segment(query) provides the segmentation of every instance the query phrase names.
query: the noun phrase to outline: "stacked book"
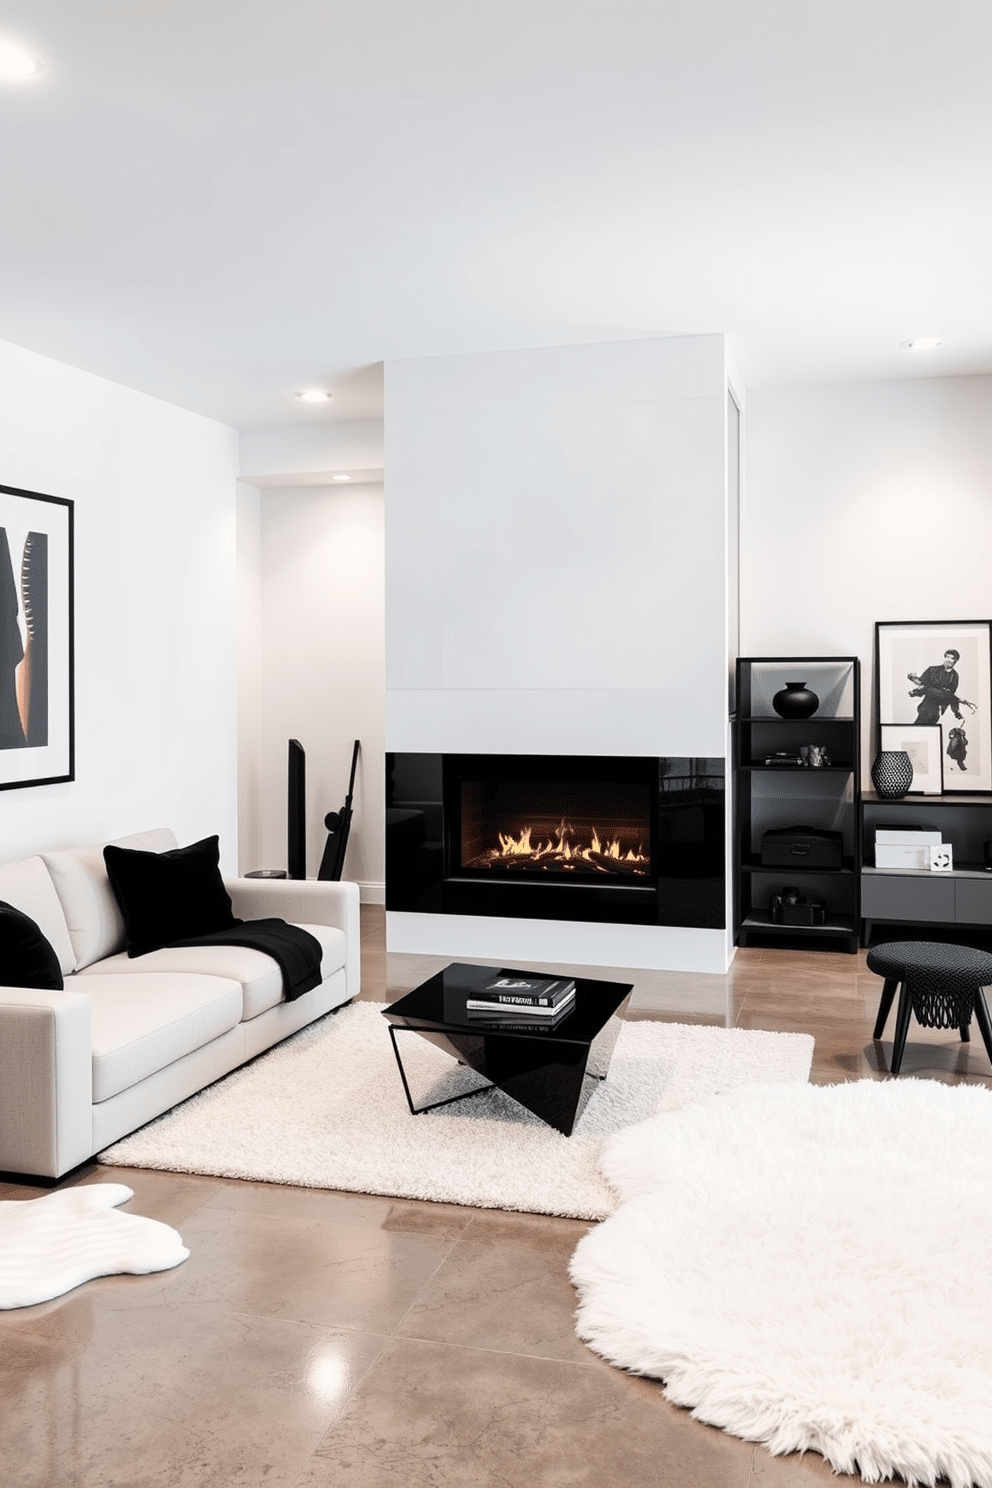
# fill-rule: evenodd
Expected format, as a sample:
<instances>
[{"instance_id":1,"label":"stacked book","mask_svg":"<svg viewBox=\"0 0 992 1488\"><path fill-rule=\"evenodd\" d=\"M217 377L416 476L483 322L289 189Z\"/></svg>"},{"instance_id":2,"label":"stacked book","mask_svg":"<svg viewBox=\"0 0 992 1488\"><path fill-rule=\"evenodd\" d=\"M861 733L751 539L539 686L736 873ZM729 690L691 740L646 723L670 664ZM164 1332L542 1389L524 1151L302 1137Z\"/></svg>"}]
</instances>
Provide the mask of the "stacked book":
<instances>
[{"instance_id":1,"label":"stacked book","mask_svg":"<svg viewBox=\"0 0 992 1488\"><path fill-rule=\"evenodd\" d=\"M498 973L491 980L466 998L465 1007L468 1018L515 1028L553 1027L574 1008L576 985L573 979L510 976Z\"/></svg>"}]
</instances>

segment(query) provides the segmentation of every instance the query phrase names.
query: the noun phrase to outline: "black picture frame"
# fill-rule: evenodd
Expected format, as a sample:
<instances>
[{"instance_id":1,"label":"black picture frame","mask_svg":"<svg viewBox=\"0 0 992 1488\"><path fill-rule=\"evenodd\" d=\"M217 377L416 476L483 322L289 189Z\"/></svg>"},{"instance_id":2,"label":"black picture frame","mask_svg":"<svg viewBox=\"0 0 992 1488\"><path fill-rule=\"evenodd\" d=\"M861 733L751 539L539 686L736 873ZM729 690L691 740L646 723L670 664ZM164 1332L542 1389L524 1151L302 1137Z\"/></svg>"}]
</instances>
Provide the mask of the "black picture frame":
<instances>
[{"instance_id":1,"label":"black picture frame","mask_svg":"<svg viewBox=\"0 0 992 1488\"><path fill-rule=\"evenodd\" d=\"M74 738L74 505L72 500L0 484L0 791L72 781L75 777Z\"/></svg>"},{"instance_id":2,"label":"black picture frame","mask_svg":"<svg viewBox=\"0 0 992 1488\"><path fill-rule=\"evenodd\" d=\"M875 622L875 697L878 728L891 724L940 726L941 734L942 793L992 794L992 620L962 620L958 621L897 621Z\"/></svg>"}]
</instances>

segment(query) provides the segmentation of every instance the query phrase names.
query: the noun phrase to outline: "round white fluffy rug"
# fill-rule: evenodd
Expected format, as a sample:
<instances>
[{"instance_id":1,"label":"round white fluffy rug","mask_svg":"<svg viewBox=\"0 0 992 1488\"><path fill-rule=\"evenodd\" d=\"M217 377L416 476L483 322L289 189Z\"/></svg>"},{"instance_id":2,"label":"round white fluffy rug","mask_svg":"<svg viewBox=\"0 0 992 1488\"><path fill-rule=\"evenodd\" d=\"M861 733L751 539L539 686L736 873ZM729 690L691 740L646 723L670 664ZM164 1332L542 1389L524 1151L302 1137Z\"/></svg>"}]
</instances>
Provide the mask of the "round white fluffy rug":
<instances>
[{"instance_id":1,"label":"round white fluffy rug","mask_svg":"<svg viewBox=\"0 0 992 1488\"><path fill-rule=\"evenodd\" d=\"M812 1036L637 1021L623 1024L606 1081L599 1083L571 1137L565 1138L502 1093L495 1090L413 1117L406 1103L381 1004L359 1001L324 1019L101 1154L102 1163L157 1168L594 1219L613 1213L617 1200L596 1166L603 1138L660 1110L751 1081L807 1080L813 1051ZM414 1033L401 1033L402 1055L418 1106L483 1081Z\"/></svg>"},{"instance_id":2,"label":"round white fluffy rug","mask_svg":"<svg viewBox=\"0 0 992 1488\"><path fill-rule=\"evenodd\" d=\"M992 1488L992 1091L904 1079L823 1087L792 1085L745 1088L642 1123L605 1143L601 1167L623 1201L615 1215L580 1241L570 1271L580 1295L578 1334L613 1364L665 1381L665 1395L704 1421L780 1453L816 1449L838 1470L873 1482L899 1475L912 1485L947 1478L954 1488Z\"/></svg>"}]
</instances>

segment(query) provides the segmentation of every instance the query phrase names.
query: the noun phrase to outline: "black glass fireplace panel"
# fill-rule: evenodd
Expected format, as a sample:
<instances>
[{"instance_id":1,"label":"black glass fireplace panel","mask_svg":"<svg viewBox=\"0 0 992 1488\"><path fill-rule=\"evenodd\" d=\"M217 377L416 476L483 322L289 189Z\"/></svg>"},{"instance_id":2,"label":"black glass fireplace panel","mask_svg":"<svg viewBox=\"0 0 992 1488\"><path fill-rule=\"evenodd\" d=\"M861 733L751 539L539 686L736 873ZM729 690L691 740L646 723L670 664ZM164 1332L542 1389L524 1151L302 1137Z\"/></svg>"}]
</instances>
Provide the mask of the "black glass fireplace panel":
<instances>
[{"instance_id":1,"label":"black glass fireplace panel","mask_svg":"<svg viewBox=\"0 0 992 1488\"><path fill-rule=\"evenodd\" d=\"M386 845L386 907L394 911L571 921L723 928L725 922L724 759L391 754L387 756ZM541 868L488 871L470 866L477 844L485 852L483 829L472 823L473 813L481 814L480 787L491 781L500 781L499 793L520 792L529 810L544 809L543 825L558 827L565 819L576 833L597 827L601 846L606 829L597 820L608 805L619 826L624 853L640 848L644 803L647 799L649 869L642 874L620 866L619 848L614 873ZM589 793L581 813L575 804L578 789ZM542 834L532 829L531 843ZM561 802L571 802L569 816Z\"/></svg>"}]
</instances>

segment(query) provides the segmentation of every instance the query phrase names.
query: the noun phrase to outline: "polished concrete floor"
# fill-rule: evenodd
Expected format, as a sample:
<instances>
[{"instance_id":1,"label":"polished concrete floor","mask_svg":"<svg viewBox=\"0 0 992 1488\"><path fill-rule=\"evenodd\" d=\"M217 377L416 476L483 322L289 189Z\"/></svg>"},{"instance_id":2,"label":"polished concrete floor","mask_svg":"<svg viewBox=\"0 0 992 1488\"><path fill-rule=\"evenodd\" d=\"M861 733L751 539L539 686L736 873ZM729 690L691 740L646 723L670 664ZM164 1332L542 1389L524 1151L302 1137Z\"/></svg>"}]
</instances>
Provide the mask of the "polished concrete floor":
<instances>
[{"instance_id":1,"label":"polished concrete floor","mask_svg":"<svg viewBox=\"0 0 992 1488\"><path fill-rule=\"evenodd\" d=\"M779 1458L699 1423L666 1402L658 1385L608 1367L575 1338L567 1260L587 1224L544 1217L91 1165L70 1182L125 1182L136 1194L129 1207L179 1228L192 1256L180 1268L156 1276L101 1278L54 1302L0 1315L0 1482L4 1488L325 1488L568 1488L588 1484L709 1488L799 1488L836 1480L818 1456ZM817 1037L813 1079L825 1083L884 1075L891 1042L871 1043L880 984L857 955L750 949L739 953L727 977L615 972L636 985L629 1016L811 1032ZM946 1081L992 1082L984 1047L912 1026L903 1072ZM381 909L363 910L363 997L386 1001L412 986L444 962L385 954ZM0 1199L30 1198L42 1191L24 1184L0 1184Z\"/></svg>"}]
</instances>

